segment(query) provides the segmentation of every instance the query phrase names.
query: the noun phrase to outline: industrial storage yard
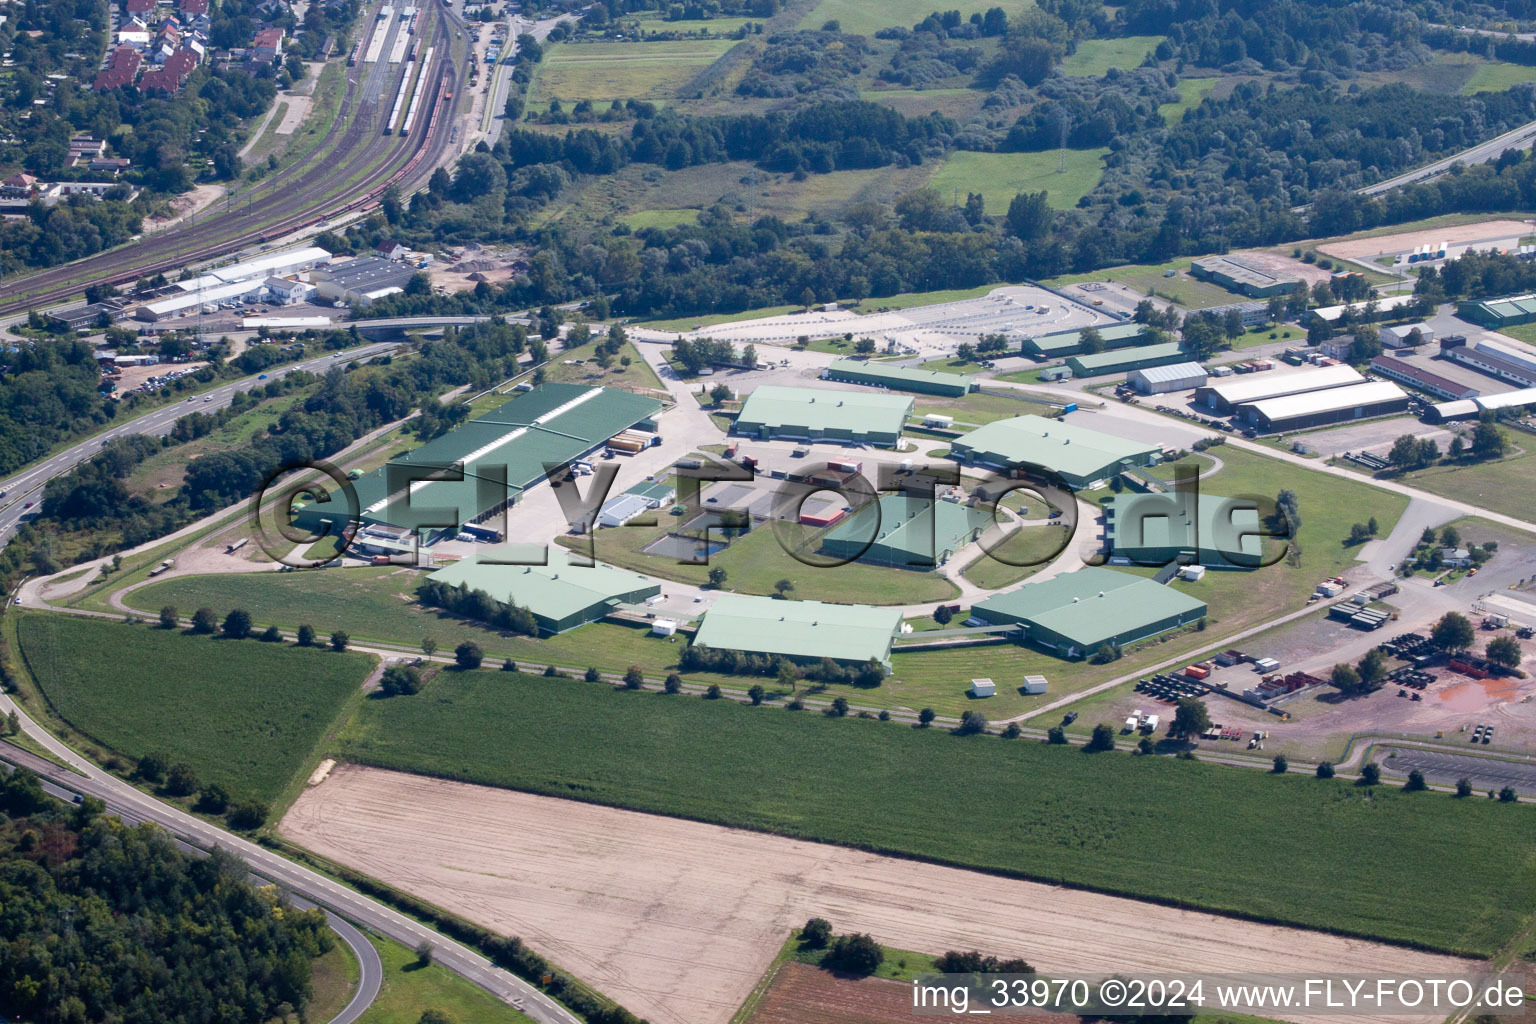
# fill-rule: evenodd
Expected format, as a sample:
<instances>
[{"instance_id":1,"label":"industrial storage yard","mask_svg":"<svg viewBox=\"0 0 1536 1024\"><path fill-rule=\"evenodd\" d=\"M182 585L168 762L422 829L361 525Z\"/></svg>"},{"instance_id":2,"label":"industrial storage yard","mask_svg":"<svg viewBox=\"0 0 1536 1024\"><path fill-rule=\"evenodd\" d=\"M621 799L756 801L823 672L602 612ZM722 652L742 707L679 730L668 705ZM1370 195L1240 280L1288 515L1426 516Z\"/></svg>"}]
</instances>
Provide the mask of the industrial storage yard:
<instances>
[{"instance_id":1,"label":"industrial storage yard","mask_svg":"<svg viewBox=\"0 0 1536 1024\"><path fill-rule=\"evenodd\" d=\"M793 927L818 914L900 949L990 949L1024 952L1044 972L1076 973L1162 971L1328 974L1359 972L1429 976L1468 970L1464 960L1316 932L1276 927L681 820L372 769L343 767L304 792L280 825L283 836L499 931L519 935L652 1021L715 1024L729 1020ZM1364 1024L1370 1016L1325 1018Z\"/></svg>"}]
</instances>

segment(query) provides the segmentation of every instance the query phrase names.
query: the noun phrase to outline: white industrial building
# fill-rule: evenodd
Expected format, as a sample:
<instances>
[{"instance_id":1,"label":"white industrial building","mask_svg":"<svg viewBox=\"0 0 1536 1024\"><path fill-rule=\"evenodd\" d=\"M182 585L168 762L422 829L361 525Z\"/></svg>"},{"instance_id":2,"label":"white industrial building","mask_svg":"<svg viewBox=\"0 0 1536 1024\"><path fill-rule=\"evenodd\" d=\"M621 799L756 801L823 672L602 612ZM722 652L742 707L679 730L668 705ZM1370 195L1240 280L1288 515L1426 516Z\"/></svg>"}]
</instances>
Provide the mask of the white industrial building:
<instances>
[{"instance_id":1,"label":"white industrial building","mask_svg":"<svg viewBox=\"0 0 1536 1024\"><path fill-rule=\"evenodd\" d=\"M134 319L152 322L195 313L201 305L215 306L231 300L248 301L259 299L265 288L264 282L258 279L220 284L198 290L170 296L136 307L133 312Z\"/></svg>"},{"instance_id":2,"label":"white industrial building","mask_svg":"<svg viewBox=\"0 0 1536 1024\"><path fill-rule=\"evenodd\" d=\"M331 253L319 247L309 246L271 253L224 267L206 271L199 277L179 282L177 286L186 292L232 282L256 279L280 278L329 264L332 259Z\"/></svg>"},{"instance_id":3,"label":"white industrial building","mask_svg":"<svg viewBox=\"0 0 1536 1024\"><path fill-rule=\"evenodd\" d=\"M1380 339L1385 346L1392 347L1412 346L1411 336L1416 331L1420 334L1420 344L1427 344L1435 339L1435 331L1426 323L1419 323L1385 327L1380 332Z\"/></svg>"},{"instance_id":4,"label":"white industrial building","mask_svg":"<svg viewBox=\"0 0 1536 1024\"><path fill-rule=\"evenodd\" d=\"M1522 388L1536 386L1536 356L1519 349L1489 341L1480 341L1470 346L1463 344L1452 344L1459 339L1447 338L1442 341L1441 354L1446 358L1463 364L1495 377L1515 384Z\"/></svg>"},{"instance_id":5,"label":"white industrial building","mask_svg":"<svg viewBox=\"0 0 1536 1024\"><path fill-rule=\"evenodd\" d=\"M597 526L612 528L622 526L637 517L655 508L654 504L642 494L621 494L604 502L597 516Z\"/></svg>"},{"instance_id":6,"label":"white industrial building","mask_svg":"<svg viewBox=\"0 0 1536 1024\"><path fill-rule=\"evenodd\" d=\"M310 276L318 296L334 303L344 303L355 306L365 306L379 298L400 292L416 272L414 268L406 264L371 256L360 257L314 270Z\"/></svg>"},{"instance_id":7,"label":"white industrial building","mask_svg":"<svg viewBox=\"0 0 1536 1024\"><path fill-rule=\"evenodd\" d=\"M1439 422L1477 417L1484 411L1496 412L1503 409L1536 406L1536 387L1520 389L1493 395L1477 396L1468 399L1439 403L1433 407L1434 416Z\"/></svg>"},{"instance_id":8,"label":"white industrial building","mask_svg":"<svg viewBox=\"0 0 1536 1024\"><path fill-rule=\"evenodd\" d=\"M1230 413L1241 405L1295 394L1352 385L1364 382L1365 378L1350 366L1343 364L1291 373L1248 376L1199 387L1196 396L1196 403L1220 413Z\"/></svg>"},{"instance_id":9,"label":"white industrial building","mask_svg":"<svg viewBox=\"0 0 1536 1024\"><path fill-rule=\"evenodd\" d=\"M1173 364L1132 370L1127 376L1128 383L1140 393L1149 395L1192 390L1204 386L1208 380L1208 373L1196 362L1184 362Z\"/></svg>"},{"instance_id":10,"label":"white industrial building","mask_svg":"<svg viewBox=\"0 0 1536 1024\"><path fill-rule=\"evenodd\" d=\"M294 277L269 277L265 283L269 301L278 305L289 305L301 303L308 300L314 291L314 286L307 281Z\"/></svg>"},{"instance_id":11,"label":"white industrial building","mask_svg":"<svg viewBox=\"0 0 1536 1024\"><path fill-rule=\"evenodd\" d=\"M1347 310L1352 313L1362 313L1367 310L1368 302L1352 303L1321 307L1308 311L1307 316L1326 323L1333 323L1339 320ZM1416 297L1410 294L1374 298L1370 300L1379 312L1387 312L1412 303Z\"/></svg>"},{"instance_id":12,"label":"white industrial building","mask_svg":"<svg viewBox=\"0 0 1536 1024\"><path fill-rule=\"evenodd\" d=\"M1408 394L1390 381L1372 381L1352 385L1287 395L1243 404L1237 414L1262 432L1273 432L1302 429L1407 411L1409 401Z\"/></svg>"}]
</instances>

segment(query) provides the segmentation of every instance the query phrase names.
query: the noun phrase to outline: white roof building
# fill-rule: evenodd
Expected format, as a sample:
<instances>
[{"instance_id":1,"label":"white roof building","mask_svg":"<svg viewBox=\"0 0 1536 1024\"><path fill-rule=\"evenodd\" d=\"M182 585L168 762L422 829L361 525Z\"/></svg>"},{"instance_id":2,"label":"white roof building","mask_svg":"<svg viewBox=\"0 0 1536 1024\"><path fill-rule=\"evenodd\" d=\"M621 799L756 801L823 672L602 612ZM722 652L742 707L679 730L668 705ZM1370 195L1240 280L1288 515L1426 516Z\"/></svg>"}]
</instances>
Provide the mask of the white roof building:
<instances>
[{"instance_id":1,"label":"white roof building","mask_svg":"<svg viewBox=\"0 0 1536 1024\"><path fill-rule=\"evenodd\" d=\"M195 291L200 287L258 278L281 277L328 264L333 259L329 252L319 247L309 246L271 253L224 267L213 269L196 278L178 282L177 286L186 291Z\"/></svg>"},{"instance_id":2,"label":"white roof building","mask_svg":"<svg viewBox=\"0 0 1536 1024\"><path fill-rule=\"evenodd\" d=\"M1358 312L1364 311L1367 305L1366 301L1357 303L1345 304L1322 307L1309 311L1309 315L1325 322L1336 322L1346 310ZM1376 308L1381 311L1389 311L1411 303L1416 297L1410 294L1375 298Z\"/></svg>"},{"instance_id":3,"label":"white roof building","mask_svg":"<svg viewBox=\"0 0 1536 1024\"><path fill-rule=\"evenodd\" d=\"M1245 404L1240 411L1246 419L1264 428L1273 429L1288 426L1309 426L1327 422L1372 416L1388 411L1399 411L1407 408L1408 396L1400 387L1388 381L1372 381L1355 385L1287 395Z\"/></svg>"},{"instance_id":4,"label":"white roof building","mask_svg":"<svg viewBox=\"0 0 1536 1024\"><path fill-rule=\"evenodd\" d=\"M1350 366L1340 365L1287 373L1267 373L1226 380L1199 388L1197 400L1208 407L1222 412L1229 411L1239 405L1283 396L1360 383L1366 379Z\"/></svg>"},{"instance_id":5,"label":"white roof building","mask_svg":"<svg viewBox=\"0 0 1536 1024\"><path fill-rule=\"evenodd\" d=\"M133 315L138 320L154 321L192 313L202 304L215 304L231 299L244 299L260 297L265 287L261 280L231 282L167 297L135 308Z\"/></svg>"},{"instance_id":6,"label":"white roof building","mask_svg":"<svg viewBox=\"0 0 1536 1024\"><path fill-rule=\"evenodd\" d=\"M1132 370L1127 376L1127 382L1144 394L1154 394L1195 389L1207 383L1208 375L1204 368L1194 361Z\"/></svg>"}]
</instances>

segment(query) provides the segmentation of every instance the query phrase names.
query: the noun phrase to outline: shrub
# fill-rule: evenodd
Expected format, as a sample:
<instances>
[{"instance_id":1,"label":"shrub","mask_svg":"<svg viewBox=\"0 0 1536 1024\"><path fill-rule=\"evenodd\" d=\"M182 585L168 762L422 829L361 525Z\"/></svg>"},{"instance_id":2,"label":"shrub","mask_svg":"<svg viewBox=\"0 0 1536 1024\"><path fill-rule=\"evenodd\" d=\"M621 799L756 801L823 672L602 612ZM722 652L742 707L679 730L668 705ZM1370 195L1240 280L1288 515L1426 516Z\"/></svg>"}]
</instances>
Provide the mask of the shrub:
<instances>
[{"instance_id":1,"label":"shrub","mask_svg":"<svg viewBox=\"0 0 1536 1024\"><path fill-rule=\"evenodd\" d=\"M1099 723L1094 728L1090 739L1083 749L1089 752L1099 752L1113 750L1115 746L1115 733L1113 727L1106 723Z\"/></svg>"},{"instance_id":2,"label":"shrub","mask_svg":"<svg viewBox=\"0 0 1536 1024\"><path fill-rule=\"evenodd\" d=\"M879 967L883 959L883 951L870 935L863 933L839 936L833 943L831 949L823 960L823 964L835 970L862 977L873 974Z\"/></svg>"},{"instance_id":3,"label":"shrub","mask_svg":"<svg viewBox=\"0 0 1536 1024\"><path fill-rule=\"evenodd\" d=\"M598 669L594 667L589 667L586 671L584 677L585 681L590 682L599 682L601 677Z\"/></svg>"},{"instance_id":4,"label":"shrub","mask_svg":"<svg viewBox=\"0 0 1536 1024\"><path fill-rule=\"evenodd\" d=\"M623 681L626 688L633 690L638 690L642 688L644 681L644 677L643 672L640 667L631 665L627 668L623 677Z\"/></svg>"},{"instance_id":5,"label":"shrub","mask_svg":"<svg viewBox=\"0 0 1536 1024\"><path fill-rule=\"evenodd\" d=\"M830 923L824 918L814 917L807 921L806 925L801 929L800 944L802 948L811 949L825 948L831 940L832 934Z\"/></svg>"},{"instance_id":6,"label":"shrub","mask_svg":"<svg viewBox=\"0 0 1536 1024\"><path fill-rule=\"evenodd\" d=\"M455 664L462 670L478 669L482 664L484 656L482 649L472 641L464 641L455 648Z\"/></svg>"},{"instance_id":7,"label":"shrub","mask_svg":"<svg viewBox=\"0 0 1536 1024\"><path fill-rule=\"evenodd\" d=\"M1332 779L1336 773L1332 762L1324 761L1318 764L1316 771L1316 777L1322 779Z\"/></svg>"},{"instance_id":8,"label":"shrub","mask_svg":"<svg viewBox=\"0 0 1536 1024\"><path fill-rule=\"evenodd\" d=\"M704 699L716 700L722 698L722 692L718 684L710 684L704 696Z\"/></svg>"},{"instance_id":9,"label":"shrub","mask_svg":"<svg viewBox=\"0 0 1536 1024\"><path fill-rule=\"evenodd\" d=\"M680 693L682 686L682 680L679 674L674 672L667 675L664 680L663 689L666 694L675 694Z\"/></svg>"},{"instance_id":10,"label":"shrub","mask_svg":"<svg viewBox=\"0 0 1536 1024\"><path fill-rule=\"evenodd\" d=\"M985 732L989 722L982 713L977 711L967 711L962 714L960 723L952 731L953 735L966 736Z\"/></svg>"},{"instance_id":11,"label":"shrub","mask_svg":"<svg viewBox=\"0 0 1536 1024\"><path fill-rule=\"evenodd\" d=\"M1017 722L1010 722L1004 729L1001 734L1002 738L1009 739L1016 739L1020 737L1022 733L1021 728Z\"/></svg>"}]
</instances>

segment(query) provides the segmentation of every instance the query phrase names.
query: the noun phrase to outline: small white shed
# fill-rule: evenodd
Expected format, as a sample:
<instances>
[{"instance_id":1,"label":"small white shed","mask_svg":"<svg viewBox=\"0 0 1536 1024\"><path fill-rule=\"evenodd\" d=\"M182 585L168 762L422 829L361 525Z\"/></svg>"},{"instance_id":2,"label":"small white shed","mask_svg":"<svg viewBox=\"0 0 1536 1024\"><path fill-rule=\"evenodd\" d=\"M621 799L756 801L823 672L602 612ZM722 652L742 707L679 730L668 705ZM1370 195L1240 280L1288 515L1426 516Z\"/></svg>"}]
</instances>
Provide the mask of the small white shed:
<instances>
[{"instance_id":1,"label":"small white shed","mask_svg":"<svg viewBox=\"0 0 1536 1024\"><path fill-rule=\"evenodd\" d=\"M1026 675L1024 678L1023 692L1027 695L1032 695L1043 694L1047 692L1048 686L1047 679L1042 675Z\"/></svg>"},{"instance_id":2,"label":"small white shed","mask_svg":"<svg viewBox=\"0 0 1536 1024\"><path fill-rule=\"evenodd\" d=\"M651 629L651 634L657 636L673 636L677 631L677 622L670 619L656 619L653 623Z\"/></svg>"},{"instance_id":3,"label":"small white shed","mask_svg":"<svg viewBox=\"0 0 1536 1024\"><path fill-rule=\"evenodd\" d=\"M971 688L969 692L973 697L982 698L994 696L996 692L995 684L993 680L989 678L981 678L971 680Z\"/></svg>"}]
</instances>

